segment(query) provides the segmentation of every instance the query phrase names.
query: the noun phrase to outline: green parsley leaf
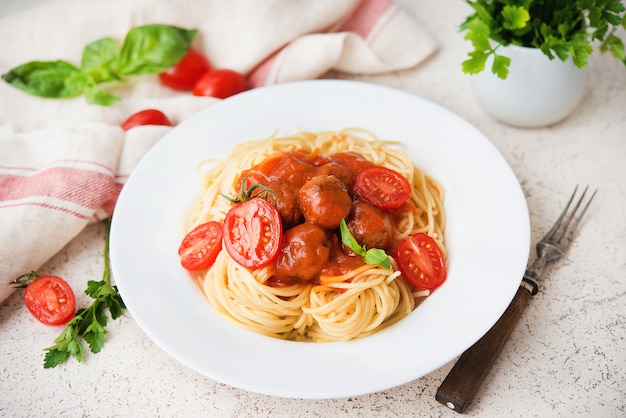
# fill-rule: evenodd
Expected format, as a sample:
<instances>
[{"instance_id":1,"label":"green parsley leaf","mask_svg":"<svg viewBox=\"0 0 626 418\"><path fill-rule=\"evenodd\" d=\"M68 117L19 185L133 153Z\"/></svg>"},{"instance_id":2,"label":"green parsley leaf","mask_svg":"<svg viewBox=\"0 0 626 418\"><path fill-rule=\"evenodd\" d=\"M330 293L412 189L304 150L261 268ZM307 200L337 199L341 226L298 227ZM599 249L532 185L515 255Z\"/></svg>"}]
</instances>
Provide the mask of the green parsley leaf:
<instances>
[{"instance_id":1,"label":"green parsley leaf","mask_svg":"<svg viewBox=\"0 0 626 418\"><path fill-rule=\"evenodd\" d=\"M601 51L609 51L617 58L622 61L626 64L626 56L624 43L621 39L614 35L610 35L601 46Z\"/></svg>"},{"instance_id":2,"label":"green parsley leaf","mask_svg":"<svg viewBox=\"0 0 626 418\"><path fill-rule=\"evenodd\" d=\"M477 74L483 71L490 53L481 51L473 51L467 54L471 57L470 58L462 62L462 67L463 71L467 74Z\"/></svg>"},{"instance_id":3,"label":"green parsley leaf","mask_svg":"<svg viewBox=\"0 0 626 418\"><path fill-rule=\"evenodd\" d=\"M44 368L51 368L65 361L69 355L67 350L51 350L46 353L44 361Z\"/></svg>"},{"instance_id":4,"label":"green parsley leaf","mask_svg":"<svg viewBox=\"0 0 626 418\"><path fill-rule=\"evenodd\" d=\"M572 57L574 63L578 68L582 68L586 66L588 61L588 58L591 54L593 50L592 46L585 40L583 35L580 35L573 38L570 42L570 53Z\"/></svg>"},{"instance_id":5,"label":"green parsley leaf","mask_svg":"<svg viewBox=\"0 0 626 418\"><path fill-rule=\"evenodd\" d=\"M530 16L527 10L520 6L505 5L501 13L504 19L503 24L504 29L512 30L521 29L525 27L527 22L530 20Z\"/></svg>"},{"instance_id":6,"label":"green parsley leaf","mask_svg":"<svg viewBox=\"0 0 626 418\"><path fill-rule=\"evenodd\" d=\"M81 339L85 341L92 353L100 352L105 341L106 327L108 320L106 310L108 309L112 319L118 318L125 311L125 306L116 286L112 285L109 264L109 248L110 222L107 220L107 232L104 253L104 268L102 281L89 280L85 291L87 295L94 299L90 306L78 310L73 319L68 323L63 331L55 340L53 345L45 349L44 368L52 368L63 362L71 356L80 362L82 360L83 350Z\"/></svg>"},{"instance_id":7,"label":"green parsley leaf","mask_svg":"<svg viewBox=\"0 0 626 418\"><path fill-rule=\"evenodd\" d=\"M494 60L492 66L492 72L497 75L501 79L506 79L508 75L509 71L509 67L511 62L510 58L505 56L494 54Z\"/></svg>"},{"instance_id":8,"label":"green parsley leaf","mask_svg":"<svg viewBox=\"0 0 626 418\"><path fill-rule=\"evenodd\" d=\"M480 21L485 22L486 26L490 26L494 23L493 14L493 9L492 5L488 4L490 2L480 1L468 1L467 3L474 9L475 15Z\"/></svg>"},{"instance_id":9,"label":"green parsley leaf","mask_svg":"<svg viewBox=\"0 0 626 418\"><path fill-rule=\"evenodd\" d=\"M99 281L89 280L87 284L87 287L85 291L85 294L95 299L99 298L101 294L102 290L102 288L107 284L103 281Z\"/></svg>"},{"instance_id":10,"label":"green parsley leaf","mask_svg":"<svg viewBox=\"0 0 626 418\"><path fill-rule=\"evenodd\" d=\"M489 28L486 23L482 21L477 19L473 19L467 23L467 27L468 31L464 37L464 39L469 40L477 51L491 51L491 46L489 40L489 36L490 32Z\"/></svg>"},{"instance_id":11,"label":"green parsley leaf","mask_svg":"<svg viewBox=\"0 0 626 418\"><path fill-rule=\"evenodd\" d=\"M468 53L469 58L462 62L463 73L476 74L483 71L488 57L493 56L494 60L491 70L501 78L507 78L510 61L502 57L498 58L496 51L500 46L515 45L539 49L550 59L557 57L563 61L571 57L577 67L582 68L586 66L590 55L593 51L592 41L600 41L600 52L610 52L618 59L626 64L626 55L623 40L617 35L619 26L626 28L626 7L621 0L525 0L518 1L501 0L465 0L474 10L459 27L463 31L467 31L465 39L472 43L473 50Z\"/></svg>"},{"instance_id":12,"label":"green parsley leaf","mask_svg":"<svg viewBox=\"0 0 626 418\"><path fill-rule=\"evenodd\" d=\"M618 26L622 23L622 16L620 16L626 9L621 0L609 0L605 2L604 7L602 11L602 17L607 21L609 25Z\"/></svg>"}]
</instances>

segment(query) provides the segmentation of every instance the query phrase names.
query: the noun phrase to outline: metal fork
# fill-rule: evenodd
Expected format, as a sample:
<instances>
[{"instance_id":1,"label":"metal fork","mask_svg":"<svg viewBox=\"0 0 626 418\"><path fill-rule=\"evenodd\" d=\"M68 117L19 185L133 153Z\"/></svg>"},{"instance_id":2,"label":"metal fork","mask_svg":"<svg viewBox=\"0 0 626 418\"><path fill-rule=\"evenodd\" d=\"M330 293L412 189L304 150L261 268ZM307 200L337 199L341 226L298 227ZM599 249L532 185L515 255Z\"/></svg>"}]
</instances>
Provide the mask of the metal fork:
<instances>
[{"instance_id":1,"label":"metal fork","mask_svg":"<svg viewBox=\"0 0 626 418\"><path fill-rule=\"evenodd\" d=\"M583 202L588 190L587 186L568 215L570 208L578 190L577 185L567 204L552 227L536 245L537 258L526 270L518 290L511 303L500 319L496 323L481 339L461 355L440 386L435 396L436 400L456 412L463 413L471 401L519 320L531 296L537 294L538 288L536 281L540 278L547 263L560 259L569 247L572 241L574 234L597 191L594 192L584 205Z\"/></svg>"},{"instance_id":2,"label":"metal fork","mask_svg":"<svg viewBox=\"0 0 626 418\"><path fill-rule=\"evenodd\" d=\"M567 204L552 227L541 240L537 243L536 248L538 257L526 271L524 276L524 280L530 281L533 286L532 296L537 293L537 286L536 281L541 277L544 267L548 262L555 261L561 258L571 243L573 235L586 211L596 194L597 190L593 192L586 204L582 207L582 211L576 217L576 214L581 205L588 190L588 185L584 190L569 216L567 213L573 201L578 189L577 185Z\"/></svg>"}]
</instances>

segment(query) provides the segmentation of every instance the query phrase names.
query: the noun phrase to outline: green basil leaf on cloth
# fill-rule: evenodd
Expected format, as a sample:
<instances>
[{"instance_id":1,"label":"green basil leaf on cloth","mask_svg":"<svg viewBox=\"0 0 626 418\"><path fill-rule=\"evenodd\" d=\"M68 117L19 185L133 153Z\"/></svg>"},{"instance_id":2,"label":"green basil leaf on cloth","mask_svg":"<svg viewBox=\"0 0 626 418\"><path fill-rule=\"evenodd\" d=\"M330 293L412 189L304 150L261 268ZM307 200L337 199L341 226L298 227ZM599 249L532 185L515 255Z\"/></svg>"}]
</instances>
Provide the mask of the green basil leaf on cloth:
<instances>
[{"instance_id":1,"label":"green basil leaf on cloth","mask_svg":"<svg viewBox=\"0 0 626 418\"><path fill-rule=\"evenodd\" d=\"M96 83L119 80L117 73L117 61L119 56L120 48L118 44L114 39L107 37L95 41L87 45L83 51L81 63L81 70L91 76Z\"/></svg>"},{"instance_id":2,"label":"green basil leaf on cloth","mask_svg":"<svg viewBox=\"0 0 626 418\"><path fill-rule=\"evenodd\" d=\"M118 73L123 76L159 73L175 65L183 57L196 34L198 30L189 30L173 26L153 24L134 28L130 30L125 39L120 53Z\"/></svg>"},{"instance_id":3,"label":"green basil leaf on cloth","mask_svg":"<svg viewBox=\"0 0 626 418\"><path fill-rule=\"evenodd\" d=\"M46 98L67 98L74 97L81 94L88 82L81 70L66 61L60 60L56 61L33 61L17 66L2 76L5 81L17 88L33 95Z\"/></svg>"}]
</instances>

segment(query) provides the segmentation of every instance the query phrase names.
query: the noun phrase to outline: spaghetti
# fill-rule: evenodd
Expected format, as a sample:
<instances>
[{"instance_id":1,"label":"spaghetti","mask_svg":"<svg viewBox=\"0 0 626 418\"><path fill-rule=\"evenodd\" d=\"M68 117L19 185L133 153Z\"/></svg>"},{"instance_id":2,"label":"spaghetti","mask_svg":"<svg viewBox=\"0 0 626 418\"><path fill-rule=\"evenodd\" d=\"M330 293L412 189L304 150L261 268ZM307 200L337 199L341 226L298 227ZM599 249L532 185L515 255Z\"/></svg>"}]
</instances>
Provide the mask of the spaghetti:
<instances>
[{"instance_id":1,"label":"spaghetti","mask_svg":"<svg viewBox=\"0 0 626 418\"><path fill-rule=\"evenodd\" d=\"M273 337L299 341L344 341L369 335L407 316L430 291L414 288L398 271L396 260L391 256L391 268L384 268L377 265L363 264L341 274L323 273L314 281L297 281L275 285L276 266L272 264L256 269L241 267L225 250L221 250L211 268L196 273L196 278L209 302L215 310L244 328ZM208 221L222 222L232 205L222 194L233 195L239 191L242 173L280 153L302 151L321 156L329 156L344 152L356 153L375 165L392 169L407 179L412 188L408 203L413 210L399 211L393 215L393 242L397 243L404 239L420 232L433 238L445 255L444 239L445 215L443 207L443 192L439 183L414 166L409 157L395 142L378 139L373 133L360 129L347 129L337 132L302 132L288 136L273 136L267 139L242 143L234 147L224 160L203 162L200 167L201 183L201 197L189 211L184 222L185 232Z\"/></svg>"}]
</instances>

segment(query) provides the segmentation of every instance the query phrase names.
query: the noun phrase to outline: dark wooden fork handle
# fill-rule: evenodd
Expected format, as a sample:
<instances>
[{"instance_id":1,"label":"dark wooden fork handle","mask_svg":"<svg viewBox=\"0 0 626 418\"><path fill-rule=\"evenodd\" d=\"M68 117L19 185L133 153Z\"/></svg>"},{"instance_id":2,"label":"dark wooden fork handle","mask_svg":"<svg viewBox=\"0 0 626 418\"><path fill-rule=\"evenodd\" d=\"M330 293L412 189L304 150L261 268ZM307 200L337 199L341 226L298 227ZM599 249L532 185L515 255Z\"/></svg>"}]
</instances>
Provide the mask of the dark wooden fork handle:
<instances>
[{"instance_id":1,"label":"dark wooden fork handle","mask_svg":"<svg viewBox=\"0 0 626 418\"><path fill-rule=\"evenodd\" d=\"M528 303L532 290L523 286L527 283L523 283L505 312L492 328L478 341L462 354L438 389L435 397L437 401L459 413L463 413L473 398L482 382L501 351L516 325Z\"/></svg>"}]
</instances>

